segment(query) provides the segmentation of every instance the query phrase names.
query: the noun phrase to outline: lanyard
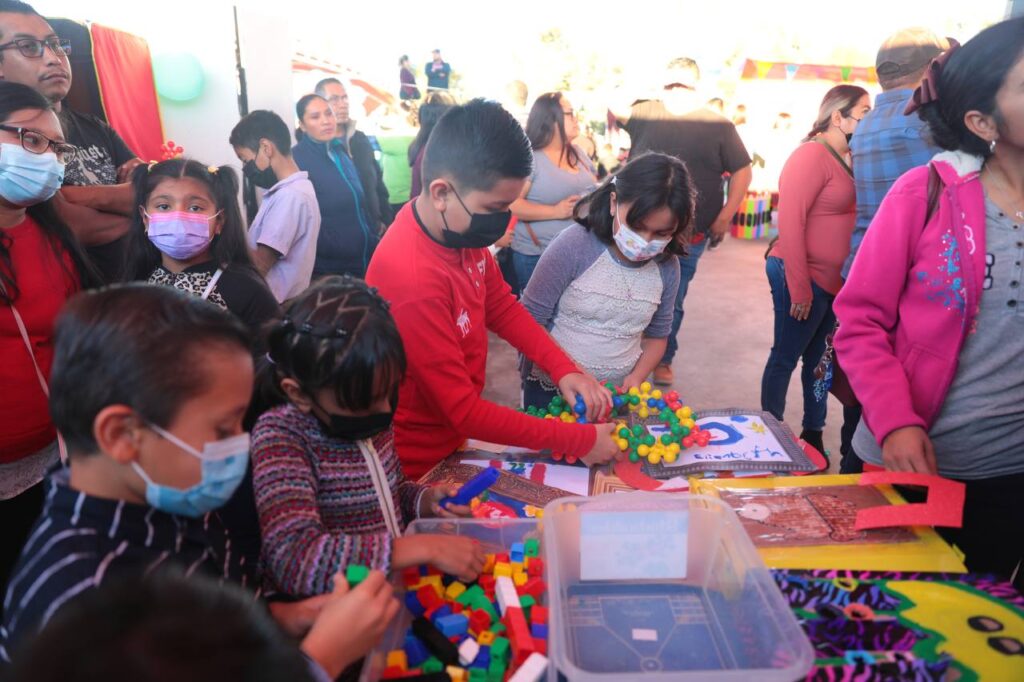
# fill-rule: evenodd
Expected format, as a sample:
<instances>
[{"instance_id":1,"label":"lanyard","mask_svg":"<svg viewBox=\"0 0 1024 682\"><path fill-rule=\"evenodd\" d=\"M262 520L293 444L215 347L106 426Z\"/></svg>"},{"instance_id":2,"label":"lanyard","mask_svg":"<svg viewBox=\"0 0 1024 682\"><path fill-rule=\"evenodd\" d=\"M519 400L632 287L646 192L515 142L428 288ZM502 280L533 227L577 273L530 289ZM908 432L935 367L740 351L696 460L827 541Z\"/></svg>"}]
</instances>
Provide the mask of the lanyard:
<instances>
[{"instance_id":1,"label":"lanyard","mask_svg":"<svg viewBox=\"0 0 1024 682\"><path fill-rule=\"evenodd\" d=\"M396 514L394 502L386 474L380 461L378 454L371 441L367 439L358 441L358 446L365 459L372 482L377 495L385 523L393 539L401 536L401 528Z\"/></svg>"},{"instance_id":2,"label":"lanyard","mask_svg":"<svg viewBox=\"0 0 1024 682\"><path fill-rule=\"evenodd\" d=\"M214 290L217 283L223 273L223 268L218 268L200 297L204 300L207 300Z\"/></svg>"}]
</instances>

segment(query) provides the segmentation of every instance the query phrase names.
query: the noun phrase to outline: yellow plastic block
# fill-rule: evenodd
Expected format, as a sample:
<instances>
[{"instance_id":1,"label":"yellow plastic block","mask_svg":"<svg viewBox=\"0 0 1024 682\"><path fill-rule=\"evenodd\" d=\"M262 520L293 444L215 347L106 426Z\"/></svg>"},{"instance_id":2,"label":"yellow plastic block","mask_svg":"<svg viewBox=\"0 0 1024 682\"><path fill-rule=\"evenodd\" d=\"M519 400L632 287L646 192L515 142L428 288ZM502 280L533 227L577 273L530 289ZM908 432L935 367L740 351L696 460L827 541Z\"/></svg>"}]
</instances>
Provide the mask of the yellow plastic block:
<instances>
[{"instance_id":1,"label":"yellow plastic block","mask_svg":"<svg viewBox=\"0 0 1024 682\"><path fill-rule=\"evenodd\" d=\"M520 587L524 586L528 580L527 574L522 572L517 572L513 574L513 581L515 586Z\"/></svg>"},{"instance_id":2,"label":"yellow plastic block","mask_svg":"<svg viewBox=\"0 0 1024 682\"><path fill-rule=\"evenodd\" d=\"M408 664L406 652L403 650L394 650L387 653L386 666L388 668L398 668L404 671L408 669Z\"/></svg>"},{"instance_id":3,"label":"yellow plastic block","mask_svg":"<svg viewBox=\"0 0 1024 682\"><path fill-rule=\"evenodd\" d=\"M512 562L511 565L513 575L523 571L525 566L523 562Z\"/></svg>"},{"instance_id":4,"label":"yellow plastic block","mask_svg":"<svg viewBox=\"0 0 1024 682\"><path fill-rule=\"evenodd\" d=\"M495 633L489 630L485 630L481 632L477 638L477 642L482 646L490 646L494 641L496 636Z\"/></svg>"},{"instance_id":5,"label":"yellow plastic block","mask_svg":"<svg viewBox=\"0 0 1024 682\"><path fill-rule=\"evenodd\" d=\"M466 591L466 586L460 582L452 582L445 591L445 595L449 601L457 599L460 595Z\"/></svg>"},{"instance_id":6,"label":"yellow plastic block","mask_svg":"<svg viewBox=\"0 0 1024 682\"><path fill-rule=\"evenodd\" d=\"M446 670L452 682L468 682L467 671L463 668L455 666L448 666Z\"/></svg>"},{"instance_id":7,"label":"yellow plastic block","mask_svg":"<svg viewBox=\"0 0 1024 682\"><path fill-rule=\"evenodd\" d=\"M511 577L513 574L513 572L511 564L504 562L500 562L495 565L494 570L494 577Z\"/></svg>"}]
</instances>

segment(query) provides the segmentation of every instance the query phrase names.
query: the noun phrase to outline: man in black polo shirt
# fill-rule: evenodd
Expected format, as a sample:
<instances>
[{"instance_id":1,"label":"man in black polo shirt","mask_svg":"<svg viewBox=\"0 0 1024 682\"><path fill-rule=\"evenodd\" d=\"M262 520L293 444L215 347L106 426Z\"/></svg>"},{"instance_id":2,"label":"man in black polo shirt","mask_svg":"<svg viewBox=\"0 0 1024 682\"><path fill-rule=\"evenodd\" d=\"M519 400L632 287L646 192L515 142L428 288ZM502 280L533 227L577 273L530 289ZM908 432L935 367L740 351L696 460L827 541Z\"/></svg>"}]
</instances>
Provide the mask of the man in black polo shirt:
<instances>
[{"instance_id":1,"label":"man in black polo shirt","mask_svg":"<svg viewBox=\"0 0 1024 682\"><path fill-rule=\"evenodd\" d=\"M654 372L655 383L668 386L673 382L671 363L678 348L677 335L683 319L683 302L700 258L709 242L719 242L729 230L732 219L745 195L751 179L751 160L732 122L706 108L706 102L697 91L699 67L692 59L680 58L669 63L662 98L636 101L627 111L613 113L630 136L632 143L630 157L634 158L647 151L661 152L678 158L687 164L698 192L693 241L686 256L680 256L681 275L672 327L665 356ZM729 174L728 198L723 196L723 178Z\"/></svg>"},{"instance_id":2,"label":"man in black polo shirt","mask_svg":"<svg viewBox=\"0 0 1024 682\"><path fill-rule=\"evenodd\" d=\"M119 238L128 231L134 198L131 186L127 181L132 169L141 162L112 128L97 117L73 111L62 104L71 87L72 73L66 48L47 21L28 4L14 0L0 0L0 78L32 87L52 102L60 118L67 142L78 147L79 153L66 165L64 187L56 197L58 209L64 221L75 224L77 233L88 232L89 238L84 240L94 261L108 281L114 281L119 276L121 255Z\"/></svg>"}]
</instances>

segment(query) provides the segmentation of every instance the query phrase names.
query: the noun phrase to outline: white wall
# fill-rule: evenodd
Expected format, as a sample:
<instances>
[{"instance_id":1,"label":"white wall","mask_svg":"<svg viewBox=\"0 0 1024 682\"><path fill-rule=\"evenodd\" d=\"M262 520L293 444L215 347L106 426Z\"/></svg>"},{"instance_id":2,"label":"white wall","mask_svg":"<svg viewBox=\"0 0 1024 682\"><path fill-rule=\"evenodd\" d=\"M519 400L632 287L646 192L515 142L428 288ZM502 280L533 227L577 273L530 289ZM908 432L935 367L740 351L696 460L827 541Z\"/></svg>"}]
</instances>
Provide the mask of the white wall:
<instances>
[{"instance_id":1,"label":"white wall","mask_svg":"<svg viewBox=\"0 0 1024 682\"><path fill-rule=\"evenodd\" d=\"M189 52L198 58L204 69L205 87L198 99L185 103L176 103L163 98L159 100L164 128L164 137L184 147L186 155L208 164L239 164L227 140L232 128L238 120L234 21L231 3L224 0L175 0L172 5L133 3L111 0L46 0L35 2L36 9L45 15L92 21L138 35L147 41L153 56L168 52ZM279 113L291 125L291 41L287 31L287 19L265 9L260 12L240 11L239 22L246 32L243 38L243 59L247 62L250 108L269 108Z\"/></svg>"}]
</instances>

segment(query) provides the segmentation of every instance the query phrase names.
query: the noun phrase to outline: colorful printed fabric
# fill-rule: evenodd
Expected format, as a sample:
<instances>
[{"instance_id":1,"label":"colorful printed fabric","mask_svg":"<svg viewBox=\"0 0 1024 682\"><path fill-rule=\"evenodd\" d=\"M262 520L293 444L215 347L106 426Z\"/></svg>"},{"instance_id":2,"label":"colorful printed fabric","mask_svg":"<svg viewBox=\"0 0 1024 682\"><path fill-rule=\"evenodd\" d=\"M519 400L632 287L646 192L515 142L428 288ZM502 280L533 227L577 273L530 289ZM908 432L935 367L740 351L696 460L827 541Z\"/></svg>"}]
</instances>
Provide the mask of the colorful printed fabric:
<instances>
[{"instance_id":1,"label":"colorful printed fabric","mask_svg":"<svg viewBox=\"0 0 1024 682\"><path fill-rule=\"evenodd\" d=\"M1017 679L1024 666L1024 597L1008 583L989 576L915 573L837 571L775 571L773 577L816 650L817 661L807 680L863 682L881 680L939 681L953 674L963 681Z\"/></svg>"}]
</instances>

